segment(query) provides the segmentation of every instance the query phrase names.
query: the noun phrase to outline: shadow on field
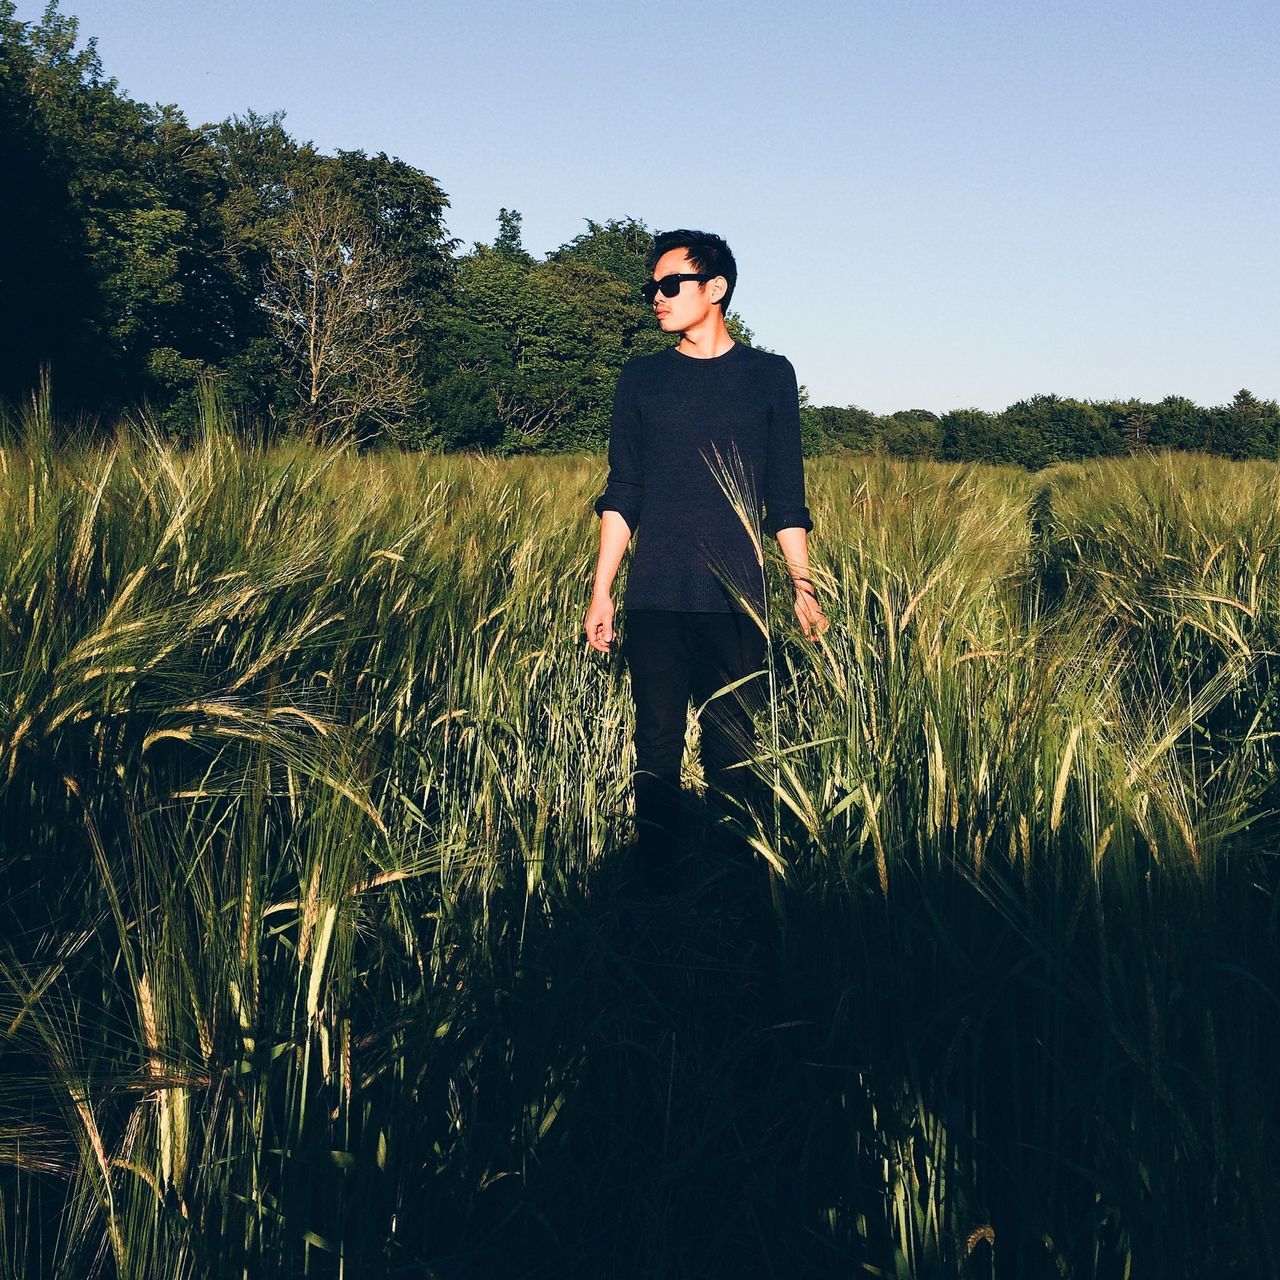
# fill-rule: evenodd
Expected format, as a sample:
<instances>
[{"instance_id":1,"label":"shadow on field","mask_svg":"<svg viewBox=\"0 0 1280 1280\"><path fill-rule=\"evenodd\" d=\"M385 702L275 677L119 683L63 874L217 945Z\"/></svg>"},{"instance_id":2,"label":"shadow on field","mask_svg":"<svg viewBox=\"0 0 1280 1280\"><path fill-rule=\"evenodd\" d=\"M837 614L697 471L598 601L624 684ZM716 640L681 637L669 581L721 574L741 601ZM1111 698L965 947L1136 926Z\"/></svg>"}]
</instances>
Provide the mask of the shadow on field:
<instances>
[{"instance_id":1,"label":"shadow on field","mask_svg":"<svg viewBox=\"0 0 1280 1280\"><path fill-rule=\"evenodd\" d=\"M778 1024L782 941L767 868L747 847L712 826L712 815L690 805L686 837L656 878L638 863L655 852L627 845L598 867L584 890L561 904L561 918L526 950L528 972L548 977L549 1010L581 1044L573 1079L553 1122L561 1140L541 1143L500 1259L489 1258L481 1272L531 1276L688 1276L814 1274L813 1265L796 1266L814 1248L800 1224L808 1219L793 1172L799 1156L783 1105L795 1102L792 1028ZM555 1005L554 990L561 979L576 1001L572 1010Z\"/></svg>"},{"instance_id":2,"label":"shadow on field","mask_svg":"<svg viewBox=\"0 0 1280 1280\"><path fill-rule=\"evenodd\" d=\"M1110 897L1079 894L1070 932L1054 941L1061 899L1051 878L1011 879L990 867L979 884L960 860L899 876L887 895L873 879L836 884L797 874L784 886L706 810L693 810L685 847L657 877L645 877L636 847L617 848L578 885L557 889L551 909L526 919L520 942L495 969L493 1044L474 1091L494 1133L522 1106L523 1135L505 1172L482 1180L446 1250L431 1252L428 1275L444 1280L478 1277L958 1277L979 1280L1269 1273L1267 1227L1247 1209L1250 1189L1276 1185L1266 1127L1228 1134L1199 1027L1238 1074L1241 1096L1257 1100L1267 1062L1248 1048L1256 1024L1214 987L1192 997L1202 962L1223 974L1224 938L1213 924L1166 947L1167 978L1153 976L1146 954L1131 955L1132 906L1119 933L1107 930ZM1265 908L1230 917L1230 945L1243 955L1260 954L1255 928L1272 935ZM1168 1064L1151 1058L1151 1009L1167 1005Z\"/></svg>"},{"instance_id":3,"label":"shadow on field","mask_svg":"<svg viewBox=\"0 0 1280 1280\"><path fill-rule=\"evenodd\" d=\"M515 1017L544 1042L526 1046L530 1063L558 1060L566 1065L561 1094L540 1120L536 1156L519 1177L492 1186L484 1213L467 1235L482 1245L454 1268L432 1259L439 1276L730 1277L845 1275L867 1254L836 1247L821 1225L849 1184L858 1155L845 1148L839 1152L840 1188L823 1185L821 1160L812 1149L814 1113L821 1113L821 1065L807 1061L814 1037L804 1021L787 1016L782 890L762 860L687 792L685 834L656 877L641 862L648 853L633 844L618 848L523 939L525 990L513 999L531 1002ZM866 1186L883 1195L883 1171L871 1169Z\"/></svg>"}]
</instances>

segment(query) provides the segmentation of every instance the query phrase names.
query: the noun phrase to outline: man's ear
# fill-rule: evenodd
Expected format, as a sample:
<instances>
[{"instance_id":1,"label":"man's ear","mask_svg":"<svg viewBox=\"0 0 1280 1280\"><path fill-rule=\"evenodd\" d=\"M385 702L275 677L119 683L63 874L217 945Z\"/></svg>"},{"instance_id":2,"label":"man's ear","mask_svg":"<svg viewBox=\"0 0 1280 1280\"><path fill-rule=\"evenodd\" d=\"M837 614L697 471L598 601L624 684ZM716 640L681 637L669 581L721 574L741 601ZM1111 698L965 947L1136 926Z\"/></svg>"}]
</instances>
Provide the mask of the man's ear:
<instances>
[{"instance_id":1,"label":"man's ear","mask_svg":"<svg viewBox=\"0 0 1280 1280\"><path fill-rule=\"evenodd\" d=\"M713 303L718 303L727 291L728 287L727 279L722 276L716 276L708 283L711 290L711 299Z\"/></svg>"}]
</instances>

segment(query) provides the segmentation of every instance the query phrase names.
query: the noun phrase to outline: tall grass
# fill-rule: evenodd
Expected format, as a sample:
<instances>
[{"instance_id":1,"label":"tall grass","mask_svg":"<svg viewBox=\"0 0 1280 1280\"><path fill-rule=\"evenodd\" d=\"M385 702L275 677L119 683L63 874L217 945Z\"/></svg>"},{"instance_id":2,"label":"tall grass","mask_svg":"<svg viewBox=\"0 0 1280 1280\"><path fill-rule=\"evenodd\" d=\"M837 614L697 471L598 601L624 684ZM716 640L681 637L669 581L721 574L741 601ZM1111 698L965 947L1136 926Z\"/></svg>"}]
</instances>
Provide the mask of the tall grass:
<instances>
[{"instance_id":1,"label":"tall grass","mask_svg":"<svg viewBox=\"0 0 1280 1280\"><path fill-rule=\"evenodd\" d=\"M1262 1042L1277 990L1271 959L1275 764L1275 535L1280 508L1275 469L1233 472L1236 523L1228 536L1200 460L1162 459L1053 475L1047 495L973 469L873 465L834 476L817 469L831 628L815 652L793 637L780 649L788 754L780 789L792 821L775 856L793 863L786 970L796 1007L809 1007L810 1053L848 1073L838 1109L812 1116L814 1141L829 1142L833 1123L851 1147L889 1112L902 1127L884 1156L899 1178L890 1219L912 1274L930 1273L994 1235L1006 1274L1021 1275L1048 1256L1061 1274L1193 1274L1237 1257L1274 1270L1277 1246L1267 1209L1276 1166L1262 1134L1275 1109ZM1177 511L1162 531L1146 522L1152 492ZM846 890L844 928L829 927L833 880ZM772 836L761 826L754 841L764 853Z\"/></svg>"},{"instance_id":2,"label":"tall grass","mask_svg":"<svg viewBox=\"0 0 1280 1280\"><path fill-rule=\"evenodd\" d=\"M630 703L620 661L589 653L580 630L593 567L598 460L432 459L233 439L210 400L201 433L184 449L129 427L105 444L61 439L46 410L10 428L0 453L0 735L6 923L0 948L0 1276L525 1275L1199 1275L1239 1267L1274 1274L1276 989L1274 885L1278 481L1274 467L1170 458L1022 473L883 462L809 464L815 573L832 626L816 644L795 628L776 546L768 549L771 699L754 768L777 805L742 831L757 866L775 872L733 896L718 879L663 907L626 898L619 880L629 840Z\"/></svg>"}]
</instances>

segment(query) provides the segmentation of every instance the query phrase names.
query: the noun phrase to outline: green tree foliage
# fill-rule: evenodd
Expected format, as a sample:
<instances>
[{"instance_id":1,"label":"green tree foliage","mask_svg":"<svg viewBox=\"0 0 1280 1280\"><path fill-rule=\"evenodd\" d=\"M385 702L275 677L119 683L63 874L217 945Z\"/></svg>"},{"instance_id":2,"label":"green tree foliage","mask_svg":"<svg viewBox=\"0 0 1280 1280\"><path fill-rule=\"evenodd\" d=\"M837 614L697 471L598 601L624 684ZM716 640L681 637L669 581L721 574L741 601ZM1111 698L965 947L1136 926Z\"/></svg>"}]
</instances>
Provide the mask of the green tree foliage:
<instances>
[{"instance_id":1,"label":"green tree foliage","mask_svg":"<svg viewBox=\"0 0 1280 1280\"><path fill-rule=\"evenodd\" d=\"M854 405L842 407L813 405L805 402L801 409L802 435L805 451L812 454L833 451L867 452L876 449L879 432L879 419L869 411Z\"/></svg>"},{"instance_id":2,"label":"green tree foliage","mask_svg":"<svg viewBox=\"0 0 1280 1280\"><path fill-rule=\"evenodd\" d=\"M384 250L400 260L405 270L404 288L410 303L424 324L439 301L441 291L453 268L453 254L461 242L447 235L443 219L449 200L435 179L399 158L390 158L383 152L370 156L359 150L339 151L333 159L319 158L315 163L331 182L354 200Z\"/></svg>"},{"instance_id":3,"label":"green tree foliage","mask_svg":"<svg viewBox=\"0 0 1280 1280\"><path fill-rule=\"evenodd\" d=\"M132 101L105 75L92 38L77 51L78 23L50 3L38 23L16 22L12 0L0 0L1 163L21 197L2 202L5 240L34 247L6 269L5 292L16 302L3 310L6 358L0 392L10 402L26 395L44 364L52 367L55 393L64 406L110 412L145 401L163 424L190 422L199 380L215 375L230 403L261 417L286 416L294 403L291 380L281 372L282 353L263 304L268 265L286 227L295 193L330 173L365 215L386 251L408 265L403 286L419 346L426 342L428 303L439 294L454 246L443 230L444 194L430 177L397 159L355 151L324 157L287 135L280 115L233 117L220 125L190 126L177 106L149 106Z\"/></svg>"},{"instance_id":4,"label":"green tree foliage","mask_svg":"<svg viewBox=\"0 0 1280 1280\"><path fill-rule=\"evenodd\" d=\"M12 0L0 0L0 158L3 162L4 199L0 201L0 226L6 246L23 246L23 253L6 252L0 268L4 291L0 335L6 355L2 388L7 397L22 393L34 384L40 364L52 364L69 384L101 382L106 355L103 333L104 298L90 255L94 233L86 209L99 161L83 147L94 142L116 145L114 130L93 127L112 97L112 85L104 80L94 41L75 53L76 23L49 6L38 24L17 22Z\"/></svg>"},{"instance_id":5,"label":"green tree foliage","mask_svg":"<svg viewBox=\"0 0 1280 1280\"><path fill-rule=\"evenodd\" d=\"M881 420L880 445L887 452L896 457L913 458L928 458L937 456L941 438L938 415L926 410L915 409L898 411Z\"/></svg>"},{"instance_id":6,"label":"green tree foliage","mask_svg":"<svg viewBox=\"0 0 1280 1280\"><path fill-rule=\"evenodd\" d=\"M1231 405L1210 411L1208 437L1211 451L1235 458L1280 457L1280 407L1275 400L1262 401L1245 388L1235 394Z\"/></svg>"},{"instance_id":7,"label":"green tree foliage","mask_svg":"<svg viewBox=\"0 0 1280 1280\"><path fill-rule=\"evenodd\" d=\"M1206 449L1209 445L1207 412L1185 397L1171 395L1153 407L1150 433L1146 441L1153 448L1168 448L1190 450Z\"/></svg>"},{"instance_id":8,"label":"green tree foliage","mask_svg":"<svg viewBox=\"0 0 1280 1280\"><path fill-rule=\"evenodd\" d=\"M532 261L524 248L522 228L523 216L518 210L499 209L498 219L499 225L499 233L494 242L493 248L496 253L516 261Z\"/></svg>"},{"instance_id":9,"label":"green tree foliage","mask_svg":"<svg viewBox=\"0 0 1280 1280\"><path fill-rule=\"evenodd\" d=\"M236 278L236 351L218 370L219 380L230 403L240 407L249 417L268 421L285 420L296 404L287 383L279 377L280 352L262 301L265 275L273 248L289 215L291 199L300 181L313 172L319 158L310 144L296 144L283 127L283 112L263 116L250 111L243 116L232 116L213 128L210 135L227 182L219 211L225 227L228 245L233 247L232 267Z\"/></svg>"},{"instance_id":10,"label":"green tree foliage","mask_svg":"<svg viewBox=\"0 0 1280 1280\"><path fill-rule=\"evenodd\" d=\"M459 262L453 279L431 398L432 418L440 445L450 448L478 445L506 453L604 447L614 382L635 328L634 310L625 284L588 260L568 256L536 261L519 248L519 217L504 210L494 245L478 245Z\"/></svg>"},{"instance_id":11,"label":"green tree foliage","mask_svg":"<svg viewBox=\"0 0 1280 1280\"><path fill-rule=\"evenodd\" d=\"M14 17L13 0L0 0L0 183L5 191L0 200L0 239L8 248L0 259L0 396L10 400L24 394L35 384L42 363L69 370L87 363L96 348L92 319L100 306L95 279L88 268L85 222L72 195L73 165L51 130L35 87L39 77L49 78L45 52ZM83 70L97 65L92 43L80 58ZM77 85L84 72L74 74Z\"/></svg>"},{"instance_id":12,"label":"green tree foliage","mask_svg":"<svg viewBox=\"0 0 1280 1280\"><path fill-rule=\"evenodd\" d=\"M226 182L207 129L193 130L176 106L141 106L119 92L115 80L105 77L93 39L77 52L78 23L49 4L39 24L14 24L8 8L4 59L20 101L25 94L28 142L40 146L59 182L46 187L47 210L32 202L24 212L28 231L48 212L57 227L72 231L67 244L85 264L85 277L73 291L59 290L62 314L49 319L69 325L80 340L62 348L54 379L59 393L92 407L114 407L164 390L154 373L186 360L196 366L223 363L237 343L235 260L218 213Z\"/></svg>"},{"instance_id":13,"label":"green tree foliage","mask_svg":"<svg viewBox=\"0 0 1280 1280\"><path fill-rule=\"evenodd\" d=\"M1280 405L1241 390L1229 406L1205 410L1185 397L1171 396L1157 404L1136 400L1089 403L1045 394L1015 403L999 414L975 408L952 410L939 417L925 410L905 410L881 417L856 406L839 407L802 404L802 438L806 454L882 452L891 456L1021 466L1035 471L1054 462L1165 449L1198 450L1240 458L1280 456Z\"/></svg>"},{"instance_id":14,"label":"green tree foliage","mask_svg":"<svg viewBox=\"0 0 1280 1280\"><path fill-rule=\"evenodd\" d=\"M639 300L639 290L648 276L645 267L645 259L653 241L653 234L642 221L632 218L609 220L603 224L586 219L587 229L548 256L553 260L572 260L590 263L629 286L634 296Z\"/></svg>"},{"instance_id":15,"label":"green tree foliage","mask_svg":"<svg viewBox=\"0 0 1280 1280\"><path fill-rule=\"evenodd\" d=\"M974 408L951 411L940 418L940 458L949 461L969 460L992 464L1019 464L1023 462L1012 436L1004 427L999 416Z\"/></svg>"},{"instance_id":16,"label":"green tree foliage","mask_svg":"<svg viewBox=\"0 0 1280 1280\"><path fill-rule=\"evenodd\" d=\"M1109 418L1093 405L1054 395L1037 395L1009 406L1001 417L1003 427L1013 438L1025 464L1037 467L1060 461L1077 461L1084 458L1122 452L1122 441Z\"/></svg>"}]
</instances>

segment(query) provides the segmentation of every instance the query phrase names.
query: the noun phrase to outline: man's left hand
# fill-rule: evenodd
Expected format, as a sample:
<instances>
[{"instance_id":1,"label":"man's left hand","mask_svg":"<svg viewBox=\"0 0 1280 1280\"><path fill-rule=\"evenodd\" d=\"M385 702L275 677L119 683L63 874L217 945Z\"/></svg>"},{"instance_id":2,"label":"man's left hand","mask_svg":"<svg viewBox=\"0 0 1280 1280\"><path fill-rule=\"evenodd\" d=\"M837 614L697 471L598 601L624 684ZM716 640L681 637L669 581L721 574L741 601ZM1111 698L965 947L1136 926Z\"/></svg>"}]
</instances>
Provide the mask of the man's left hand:
<instances>
[{"instance_id":1,"label":"man's left hand","mask_svg":"<svg viewBox=\"0 0 1280 1280\"><path fill-rule=\"evenodd\" d=\"M823 613L813 593L808 589L796 588L794 609L802 630L807 639L815 639L829 627L829 621Z\"/></svg>"}]
</instances>

